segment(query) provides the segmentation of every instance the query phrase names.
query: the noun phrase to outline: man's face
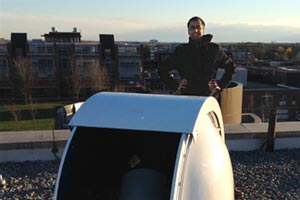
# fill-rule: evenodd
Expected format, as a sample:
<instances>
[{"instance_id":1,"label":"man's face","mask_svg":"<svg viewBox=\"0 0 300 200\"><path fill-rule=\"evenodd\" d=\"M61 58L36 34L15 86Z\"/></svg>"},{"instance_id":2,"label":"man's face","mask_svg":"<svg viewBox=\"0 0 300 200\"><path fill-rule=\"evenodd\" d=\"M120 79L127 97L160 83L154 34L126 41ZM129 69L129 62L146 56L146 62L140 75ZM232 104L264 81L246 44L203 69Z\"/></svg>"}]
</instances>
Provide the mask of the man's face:
<instances>
[{"instance_id":1,"label":"man's face","mask_svg":"<svg viewBox=\"0 0 300 200\"><path fill-rule=\"evenodd\" d=\"M204 27L200 20L194 20L196 21L191 21L188 28L188 33L191 38L195 40L199 39L203 36L204 32Z\"/></svg>"}]
</instances>

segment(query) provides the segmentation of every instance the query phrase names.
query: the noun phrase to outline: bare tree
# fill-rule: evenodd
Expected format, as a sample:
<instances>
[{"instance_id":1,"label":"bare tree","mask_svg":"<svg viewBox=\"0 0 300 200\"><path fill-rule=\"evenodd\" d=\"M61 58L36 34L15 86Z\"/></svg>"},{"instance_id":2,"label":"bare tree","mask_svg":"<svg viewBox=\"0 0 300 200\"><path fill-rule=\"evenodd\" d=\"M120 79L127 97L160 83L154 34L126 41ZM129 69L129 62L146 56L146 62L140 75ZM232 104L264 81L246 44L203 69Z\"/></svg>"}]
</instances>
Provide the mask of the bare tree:
<instances>
[{"instance_id":1,"label":"bare tree","mask_svg":"<svg viewBox=\"0 0 300 200\"><path fill-rule=\"evenodd\" d=\"M15 76L16 86L23 95L24 96L25 104L28 104L28 99L32 98L31 97L31 91L33 80L32 70L29 59L27 58L15 58L17 59L13 59L13 62L15 73L16 71Z\"/></svg>"},{"instance_id":2,"label":"bare tree","mask_svg":"<svg viewBox=\"0 0 300 200\"><path fill-rule=\"evenodd\" d=\"M30 113L33 121L34 127L35 129L36 125L37 113L38 111L37 104L30 96L29 102L30 102L29 106L30 104Z\"/></svg>"},{"instance_id":3,"label":"bare tree","mask_svg":"<svg viewBox=\"0 0 300 200\"><path fill-rule=\"evenodd\" d=\"M92 66L91 67L91 73L92 87L93 91L99 91L108 90L109 88L109 79L108 72L106 66L100 65L101 64L96 64Z\"/></svg>"},{"instance_id":4,"label":"bare tree","mask_svg":"<svg viewBox=\"0 0 300 200\"><path fill-rule=\"evenodd\" d=\"M75 97L75 100L78 101L80 92L83 86L84 80L84 67L82 65L78 65L74 64L72 67L71 74L71 78L72 90Z\"/></svg>"},{"instance_id":5,"label":"bare tree","mask_svg":"<svg viewBox=\"0 0 300 200\"><path fill-rule=\"evenodd\" d=\"M125 85L119 84L117 85L115 85L112 90L114 92L126 92L126 88Z\"/></svg>"},{"instance_id":6,"label":"bare tree","mask_svg":"<svg viewBox=\"0 0 300 200\"><path fill-rule=\"evenodd\" d=\"M91 88L92 92L96 92L110 89L109 88L109 78L107 70L105 66L99 64L99 62L95 59L85 59L79 58L81 59L75 60L73 67L72 65L71 77L72 87L73 93L75 97L75 100L78 101L80 93L83 88Z\"/></svg>"},{"instance_id":7,"label":"bare tree","mask_svg":"<svg viewBox=\"0 0 300 200\"><path fill-rule=\"evenodd\" d=\"M7 105L5 104L4 106L10 113L13 118L14 122L15 122L15 126L14 126L16 130L20 130L20 124L19 122L21 118L21 110L19 109L18 108L16 104L11 104Z\"/></svg>"}]
</instances>

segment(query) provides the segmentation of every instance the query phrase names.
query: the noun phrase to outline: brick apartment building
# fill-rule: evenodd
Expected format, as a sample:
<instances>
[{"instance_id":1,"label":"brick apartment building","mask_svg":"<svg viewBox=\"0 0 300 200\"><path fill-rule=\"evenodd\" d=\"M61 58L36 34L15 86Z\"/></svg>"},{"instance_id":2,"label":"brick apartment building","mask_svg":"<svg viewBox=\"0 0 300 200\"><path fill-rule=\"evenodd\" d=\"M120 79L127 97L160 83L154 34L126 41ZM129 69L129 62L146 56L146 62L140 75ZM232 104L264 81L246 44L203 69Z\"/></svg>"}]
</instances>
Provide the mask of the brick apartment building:
<instances>
[{"instance_id":1,"label":"brick apartment building","mask_svg":"<svg viewBox=\"0 0 300 200\"><path fill-rule=\"evenodd\" d=\"M27 40L27 33L11 33L11 40L4 40L0 41L0 98L13 98L22 96L22 89L18 88L17 77L18 73L15 70L16 60L27 60L30 67L31 76L30 91L33 98L50 97L72 97L74 94L74 85L78 87L73 81L75 73L74 68L81 68L80 76L75 76L78 79L82 78L80 88L80 95L86 97L100 90L107 89L111 89L117 85L122 85L124 90L134 87L134 84L141 81L142 77L143 59L143 45L122 44L120 45L115 44L114 36L109 34L99 34L100 41L81 41L81 35L75 27L72 32L59 32L52 28L52 31L47 34L42 35L46 39ZM105 71L106 85L96 88L94 79L90 76L102 76ZM93 72L87 70L93 66L106 69L101 71Z\"/></svg>"},{"instance_id":2,"label":"brick apartment building","mask_svg":"<svg viewBox=\"0 0 300 200\"><path fill-rule=\"evenodd\" d=\"M291 63L283 62L258 62L260 63L247 67L248 73L248 85L244 88L243 97L243 112L250 112L258 114L262 119L264 121L268 121L268 113L272 111L272 112L276 112L278 121L300 120L300 67Z\"/></svg>"}]
</instances>

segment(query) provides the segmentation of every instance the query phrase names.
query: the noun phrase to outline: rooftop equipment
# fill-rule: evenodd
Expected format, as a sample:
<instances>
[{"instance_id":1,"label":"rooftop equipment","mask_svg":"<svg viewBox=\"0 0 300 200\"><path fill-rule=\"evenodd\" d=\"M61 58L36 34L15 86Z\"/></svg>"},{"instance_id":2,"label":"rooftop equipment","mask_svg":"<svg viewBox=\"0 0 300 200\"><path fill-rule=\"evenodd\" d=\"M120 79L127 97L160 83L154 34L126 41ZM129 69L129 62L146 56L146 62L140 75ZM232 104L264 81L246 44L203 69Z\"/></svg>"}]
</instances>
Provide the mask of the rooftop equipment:
<instances>
[{"instance_id":1,"label":"rooftop equipment","mask_svg":"<svg viewBox=\"0 0 300 200\"><path fill-rule=\"evenodd\" d=\"M192 200L196 199L225 200L234 200L234 184L232 167L230 157L224 141L224 130L221 112L218 102L212 97L181 96L169 95L146 94L102 92L89 98L79 109L72 118L69 124L72 128L72 132L66 145L59 169L54 196L54 200L81 199L133 200L148 200Z\"/></svg>"}]
</instances>

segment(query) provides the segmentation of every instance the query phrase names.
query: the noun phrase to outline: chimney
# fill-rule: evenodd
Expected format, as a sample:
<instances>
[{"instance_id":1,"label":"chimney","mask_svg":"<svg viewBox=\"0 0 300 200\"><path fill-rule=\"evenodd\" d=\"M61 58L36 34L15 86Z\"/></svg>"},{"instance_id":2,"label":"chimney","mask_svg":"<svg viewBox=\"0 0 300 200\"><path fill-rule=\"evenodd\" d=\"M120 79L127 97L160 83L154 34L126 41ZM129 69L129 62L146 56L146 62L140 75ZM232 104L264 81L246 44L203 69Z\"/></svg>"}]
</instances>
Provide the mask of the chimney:
<instances>
[{"instance_id":1,"label":"chimney","mask_svg":"<svg viewBox=\"0 0 300 200\"><path fill-rule=\"evenodd\" d=\"M53 27L51 28L52 32L55 32L55 27Z\"/></svg>"},{"instance_id":2,"label":"chimney","mask_svg":"<svg viewBox=\"0 0 300 200\"><path fill-rule=\"evenodd\" d=\"M77 28L75 26L73 29L74 34L75 33L77 32Z\"/></svg>"}]
</instances>

